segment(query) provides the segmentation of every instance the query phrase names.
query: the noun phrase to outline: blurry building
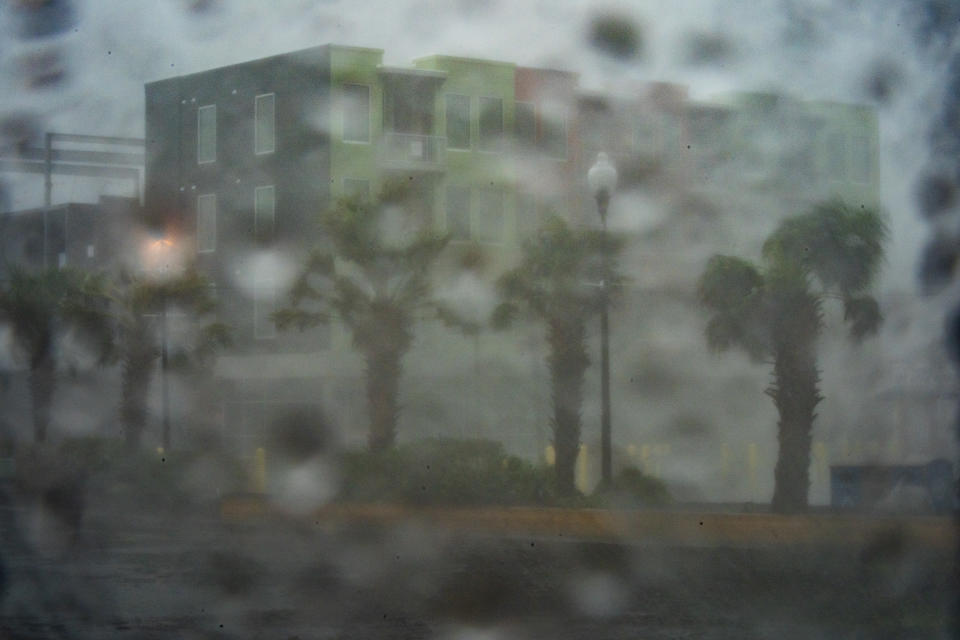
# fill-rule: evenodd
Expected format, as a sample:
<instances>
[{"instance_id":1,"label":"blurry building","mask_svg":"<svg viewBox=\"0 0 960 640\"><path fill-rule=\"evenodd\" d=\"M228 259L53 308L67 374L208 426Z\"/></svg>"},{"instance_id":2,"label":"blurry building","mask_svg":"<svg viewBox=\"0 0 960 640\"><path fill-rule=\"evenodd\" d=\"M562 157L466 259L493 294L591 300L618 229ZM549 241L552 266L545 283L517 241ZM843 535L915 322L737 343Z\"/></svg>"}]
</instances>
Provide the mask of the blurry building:
<instances>
[{"instance_id":1,"label":"blurry building","mask_svg":"<svg viewBox=\"0 0 960 640\"><path fill-rule=\"evenodd\" d=\"M32 270L68 267L86 270L105 271L111 270L123 262L125 251L140 215L140 204L136 199L103 195L97 203L67 203L46 207L0 213L0 275L12 264Z\"/></svg>"},{"instance_id":2,"label":"blurry building","mask_svg":"<svg viewBox=\"0 0 960 640\"><path fill-rule=\"evenodd\" d=\"M576 73L436 54L401 67L383 65L382 50L328 45L146 84L146 215L178 237L216 283L223 319L235 325L237 346L218 361L224 427L252 448L275 413L297 404L323 404L342 427L361 440L366 424L360 361L341 326L278 335L270 320L293 273L319 237L315 217L338 197L354 194L374 197L386 185L403 183L409 225L430 225L451 235L447 275L488 284L517 257L522 242L553 212L581 225L599 224L584 176L600 150L609 153L619 169L621 186L611 208L611 229L631 237L624 266L632 281L626 299L613 316L615 437L622 446L667 436L674 425L704 422L715 439L732 419L708 414L707 405L767 374L736 372L734 384L718 384L716 367L705 361L701 316L695 305L695 282L709 255L716 252L756 255L763 237L784 217L828 196L872 206L879 202L877 116L867 107L807 101L768 94L740 94L694 102L683 86L653 82L612 95L581 92ZM530 456L542 451L549 437L542 343L535 333L463 338L438 327L426 327L406 361L401 436L425 433L498 438ZM593 438L593 392L586 390L584 441ZM456 269L476 250L490 257L467 275ZM739 417L737 427L768 420L762 412ZM758 387L749 407L764 403Z\"/></svg>"}]
</instances>

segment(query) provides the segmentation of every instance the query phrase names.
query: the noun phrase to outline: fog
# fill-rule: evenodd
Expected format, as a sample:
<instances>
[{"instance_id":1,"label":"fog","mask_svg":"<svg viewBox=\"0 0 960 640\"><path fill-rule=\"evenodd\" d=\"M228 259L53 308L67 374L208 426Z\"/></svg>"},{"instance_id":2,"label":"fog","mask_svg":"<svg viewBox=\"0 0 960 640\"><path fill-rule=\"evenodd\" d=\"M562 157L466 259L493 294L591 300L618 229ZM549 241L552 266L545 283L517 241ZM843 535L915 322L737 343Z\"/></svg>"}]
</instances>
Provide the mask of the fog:
<instances>
[{"instance_id":1,"label":"fog","mask_svg":"<svg viewBox=\"0 0 960 640\"><path fill-rule=\"evenodd\" d=\"M809 505L834 508L830 468L844 465L917 466L946 458L956 471L956 380L944 327L960 300L952 279L958 242L956 73L960 50L960 11L948 1L652 0L648 2L407 0L394 2L211 0L11 0L0 7L0 203L4 213L44 208L44 178L13 167L31 149L42 150L47 132L147 139L145 84L327 44L382 50L382 69L404 68L428 77L427 55L457 56L575 73L577 99L656 104L673 90L686 109L725 114L739 131L754 131L756 152L771 160L746 169L727 156L679 187L650 167L620 160L620 179L604 223L625 246L619 260L624 292L610 313L613 468L636 467L665 486L673 509L766 511L774 493L779 446L771 351L758 360L736 349L714 353L705 336L710 315L698 297L699 278L714 254L737 255L764 267L764 242L785 219L829 198L839 178L828 175L823 186L799 187L791 161L811 143L804 117L877 119L876 174L849 202L851 208L878 208L888 229L882 264L871 290L884 320L875 334L852 342L841 296L824 296L815 363L820 395L809 445ZM146 385L141 454L166 456L163 421L172 425L173 450L182 449L179 487L211 511L233 494L257 494L285 517L311 521L318 509L364 503L384 487L357 483L354 457L374 442L374 392L365 386L378 362L323 282L330 274L312 273L325 308L335 321L277 333L268 315L289 305L291 287L301 285L311 236L322 211L301 211L292 241L271 246L249 240L215 262L192 245L196 219L159 266L136 248L158 235L148 216L128 220L122 233L101 246L132 272L177 276L196 260L214 281L219 311L201 322L232 324L236 343L204 359L189 298L149 309L151 336L165 330L163 371L156 342ZM438 257L432 305L417 307L395 403L397 456L434 473L430 439L480 439L501 445L504 471L514 458L539 469L556 464L555 405L547 325L522 315L506 330L489 326L504 296L503 274L522 259L520 222L507 240L450 247ZM55 444L82 437L120 442L125 362L117 356L105 366L83 335L56 328L57 387L50 412L50 437ZM425 555L424 567L445 563L456 543L419 522L391 528L384 538L326 541L343 583L389 592L398 572L391 557ZM613 571L602 561L574 561L560 548L556 556L569 561L557 592L584 619L608 621L631 609L636 585L665 584L659 556L627 559ZM505 152L488 176L494 181L527 183L533 198L565 207L575 228L599 229L585 175L562 174L555 159ZM588 501L601 480L601 337L596 313L585 322L587 365L583 378L576 488L583 501L549 506L607 508L613 503ZM0 443L31 441L30 355L15 341L13 321L0 315ZM50 205L96 204L104 196L145 199L149 178L141 165L136 179L52 174ZM421 229L409 221L419 214L454 229L443 213L411 213L418 196L388 212L371 243L399 251ZM336 269L365 295L402 289L408 276L386 260L368 271L339 255ZM433 505L431 477L407 476L388 459L381 470L408 503ZM432 637L514 637L502 627L478 626L434 627ZM1 226L5 263L38 258L17 235L19 227ZM66 549L49 524L33 520L19 530L40 549ZM433 593L443 581L425 568L406 597L439 598L450 611L460 606ZM924 510L928 505L898 482L882 509ZM318 117L301 136L333 137L337 124ZM544 122L574 117L540 94ZM215 601L225 617L236 614L245 595ZM757 637L774 637L777 626L762 616L752 628ZM484 594L510 579L499 574L476 588ZM584 174L592 159L571 156L569 165ZM186 180L179 189L195 200L204 190ZM635 140L638 132L616 131L608 141ZM277 334L290 347L270 348ZM376 329L394 343L407 338Z\"/></svg>"}]
</instances>

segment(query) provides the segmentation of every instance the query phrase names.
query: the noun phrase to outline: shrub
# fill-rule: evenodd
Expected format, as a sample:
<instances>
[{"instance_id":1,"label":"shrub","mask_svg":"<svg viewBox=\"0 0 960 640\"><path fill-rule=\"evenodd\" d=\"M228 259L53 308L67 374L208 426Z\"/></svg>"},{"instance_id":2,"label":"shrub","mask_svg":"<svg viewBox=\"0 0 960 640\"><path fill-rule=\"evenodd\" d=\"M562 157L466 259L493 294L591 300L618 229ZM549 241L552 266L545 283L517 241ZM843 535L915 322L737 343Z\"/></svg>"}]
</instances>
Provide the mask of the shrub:
<instances>
[{"instance_id":1,"label":"shrub","mask_svg":"<svg viewBox=\"0 0 960 640\"><path fill-rule=\"evenodd\" d=\"M624 468L614 477L611 489L600 496L607 506L636 507L650 507L663 506L670 503L672 499L664 482L659 479L644 473L636 467L629 466Z\"/></svg>"},{"instance_id":2,"label":"shrub","mask_svg":"<svg viewBox=\"0 0 960 640\"><path fill-rule=\"evenodd\" d=\"M394 502L418 505L495 505L550 504L554 502L553 479L548 468L536 466L518 457L508 455L500 443L487 440L462 440L443 438L430 438L380 452L353 452L343 455L341 500L375 502Z\"/></svg>"}]
</instances>

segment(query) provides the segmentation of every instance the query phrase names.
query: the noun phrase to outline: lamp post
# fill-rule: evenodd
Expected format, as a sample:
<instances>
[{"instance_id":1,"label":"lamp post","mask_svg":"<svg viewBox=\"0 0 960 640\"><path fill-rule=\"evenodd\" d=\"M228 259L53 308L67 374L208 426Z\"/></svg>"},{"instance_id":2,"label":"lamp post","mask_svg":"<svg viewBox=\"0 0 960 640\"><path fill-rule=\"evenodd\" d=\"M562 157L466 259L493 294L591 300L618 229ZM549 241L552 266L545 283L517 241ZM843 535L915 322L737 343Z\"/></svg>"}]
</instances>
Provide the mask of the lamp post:
<instances>
[{"instance_id":1,"label":"lamp post","mask_svg":"<svg viewBox=\"0 0 960 640\"><path fill-rule=\"evenodd\" d=\"M612 482L612 457L609 341L609 325L608 312L609 302L608 291L609 265L607 239L607 211L609 202L617 182L617 172L605 152L600 152L595 163L587 173L589 187L595 200L602 226L602 261L603 277L601 285L600 335L601 343L601 488L609 488Z\"/></svg>"},{"instance_id":2,"label":"lamp post","mask_svg":"<svg viewBox=\"0 0 960 640\"><path fill-rule=\"evenodd\" d=\"M162 445L164 451L169 451L171 438L168 375L168 336L167 313L167 282L160 282L160 292L161 296L160 305L160 315L161 381ZM154 275L164 279L169 276L171 253L173 246L173 242L166 238L160 238L150 243L150 268Z\"/></svg>"}]
</instances>

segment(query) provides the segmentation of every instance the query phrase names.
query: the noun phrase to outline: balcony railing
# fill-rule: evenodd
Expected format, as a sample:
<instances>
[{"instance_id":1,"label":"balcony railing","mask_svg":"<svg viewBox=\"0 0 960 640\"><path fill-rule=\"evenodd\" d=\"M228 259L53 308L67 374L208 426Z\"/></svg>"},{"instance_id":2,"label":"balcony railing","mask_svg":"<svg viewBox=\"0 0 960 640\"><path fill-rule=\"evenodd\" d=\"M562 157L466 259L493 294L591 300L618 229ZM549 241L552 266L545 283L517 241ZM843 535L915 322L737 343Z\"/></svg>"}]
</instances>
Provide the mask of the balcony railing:
<instances>
[{"instance_id":1,"label":"balcony railing","mask_svg":"<svg viewBox=\"0 0 960 640\"><path fill-rule=\"evenodd\" d=\"M446 138L442 136L389 132L383 134L381 142L379 155L381 164L388 168L429 170L434 171L443 169L445 161Z\"/></svg>"}]
</instances>

